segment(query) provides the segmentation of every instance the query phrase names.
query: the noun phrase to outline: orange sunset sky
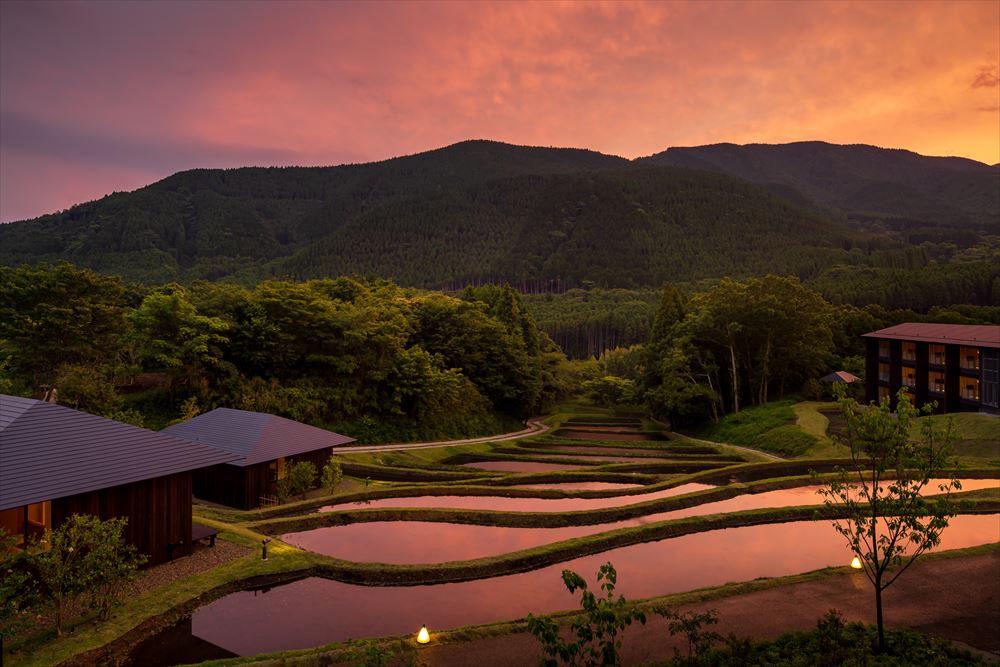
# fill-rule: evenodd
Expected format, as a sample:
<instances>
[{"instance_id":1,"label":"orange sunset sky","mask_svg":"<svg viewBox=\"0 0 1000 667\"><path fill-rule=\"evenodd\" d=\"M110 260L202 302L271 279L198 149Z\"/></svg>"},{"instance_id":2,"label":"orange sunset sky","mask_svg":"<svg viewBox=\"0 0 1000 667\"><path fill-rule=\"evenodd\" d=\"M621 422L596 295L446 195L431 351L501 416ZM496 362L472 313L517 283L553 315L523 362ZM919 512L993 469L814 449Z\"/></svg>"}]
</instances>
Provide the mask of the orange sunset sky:
<instances>
[{"instance_id":1,"label":"orange sunset sky","mask_svg":"<svg viewBox=\"0 0 1000 667\"><path fill-rule=\"evenodd\" d=\"M254 165L321 165L375 160L434 148L474 137L524 144L583 147L633 158L681 145L819 140L903 148L930 155L961 155L992 164L1000 161L1000 2L781 2L537 3L164 2L5 2L0 3L0 220L9 221L49 212L117 190L133 189L185 168Z\"/></svg>"}]
</instances>

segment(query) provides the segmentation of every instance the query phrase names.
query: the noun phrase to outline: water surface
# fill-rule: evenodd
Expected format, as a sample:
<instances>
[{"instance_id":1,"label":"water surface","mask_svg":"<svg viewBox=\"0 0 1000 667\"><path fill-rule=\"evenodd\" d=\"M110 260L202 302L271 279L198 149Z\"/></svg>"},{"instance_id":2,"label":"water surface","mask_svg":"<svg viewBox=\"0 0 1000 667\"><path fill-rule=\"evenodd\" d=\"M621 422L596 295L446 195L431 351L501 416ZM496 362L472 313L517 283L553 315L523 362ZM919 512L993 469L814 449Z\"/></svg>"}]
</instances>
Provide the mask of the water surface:
<instances>
[{"instance_id":1,"label":"water surface","mask_svg":"<svg viewBox=\"0 0 1000 667\"><path fill-rule=\"evenodd\" d=\"M602 498L515 498L496 496L420 496L385 498L320 507L320 512L339 510L384 507L434 507L458 509L478 509L529 512L548 512L571 511L623 506L715 488L711 485L698 483L689 483L654 492L631 495L625 495ZM541 485L536 488L566 488L562 485ZM574 484L610 484L598 482L578 482Z\"/></svg>"},{"instance_id":2,"label":"water surface","mask_svg":"<svg viewBox=\"0 0 1000 667\"><path fill-rule=\"evenodd\" d=\"M572 538L685 517L759 509L821 504L822 499L817 493L818 485L753 494L747 494L720 501L618 521L592 525L551 528L522 528L411 521L373 522L325 527L282 535L283 540L301 548L341 559L359 562L378 562L398 564L418 564L468 560L517 551ZM463 502L461 508L501 509L499 505L490 506L485 503L504 501L504 509L517 512L517 506L534 507L542 503L587 503L591 508L602 506L596 503L612 501L611 507L632 504L671 492L687 493L682 486L654 494L588 499L554 499L475 497L440 497L396 498L374 501L396 507L457 507L454 502ZM963 480L963 489L997 488L998 480ZM541 505L557 512L580 506ZM935 494L940 480L933 480L928 489Z\"/></svg>"},{"instance_id":3,"label":"water surface","mask_svg":"<svg viewBox=\"0 0 1000 667\"><path fill-rule=\"evenodd\" d=\"M583 575L593 587L596 568L610 560L618 570L618 591L631 600L764 577L774 577L847 564L852 556L843 538L826 522L797 522L720 530L624 547L558 564L530 572L468 582L427 586L367 587L313 578L259 592L246 591L229 595L198 610L193 616L193 632L196 637L241 655L316 646L347 639L414 633L423 622L433 631L524 617L528 613L546 613L578 607L578 597L568 594L561 580L561 570L569 568ZM1000 515L955 516L943 535L940 550L1000 541ZM174 664L166 654L162 664Z\"/></svg>"}]
</instances>

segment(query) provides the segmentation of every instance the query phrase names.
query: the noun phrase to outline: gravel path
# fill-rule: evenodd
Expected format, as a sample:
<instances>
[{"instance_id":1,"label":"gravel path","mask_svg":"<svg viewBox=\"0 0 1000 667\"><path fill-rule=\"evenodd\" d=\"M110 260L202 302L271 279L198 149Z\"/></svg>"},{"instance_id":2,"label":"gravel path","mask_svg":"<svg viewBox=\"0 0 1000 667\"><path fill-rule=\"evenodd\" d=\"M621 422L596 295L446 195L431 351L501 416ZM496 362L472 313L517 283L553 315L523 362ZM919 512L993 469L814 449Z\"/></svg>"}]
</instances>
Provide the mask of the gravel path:
<instances>
[{"instance_id":1,"label":"gravel path","mask_svg":"<svg viewBox=\"0 0 1000 667\"><path fill-rule=\"evenodd\" d=\"M142 571L129 593L134 596L144 594L156 588L191 575L206 571L251 553L251 549L217 538L215 547L211 547L197 543L194 548L192 555L157 565Z\"/></svg>"}]
</instances>

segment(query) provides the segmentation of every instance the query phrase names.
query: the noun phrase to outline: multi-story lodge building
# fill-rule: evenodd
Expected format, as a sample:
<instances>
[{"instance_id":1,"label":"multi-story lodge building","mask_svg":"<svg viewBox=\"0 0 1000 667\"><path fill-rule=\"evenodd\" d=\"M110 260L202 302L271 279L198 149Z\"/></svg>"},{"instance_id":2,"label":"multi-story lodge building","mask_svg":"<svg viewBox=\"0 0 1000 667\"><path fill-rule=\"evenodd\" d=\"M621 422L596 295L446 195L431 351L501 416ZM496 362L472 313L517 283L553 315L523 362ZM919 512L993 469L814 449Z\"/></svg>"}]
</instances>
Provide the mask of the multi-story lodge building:
<instances>
[{"instance_id":1,"label":"multi-story lodge building","mask_svg":"<svg viewBox=\"0 0 1000 667\"><path fill-rule=\"evenodd\" d=\"M920 323L904 323L863 335L867 340L866 371L866 401L879 401L886 396L893 398L902 387L917 406L936 401L938 411L950 412L973 411L1000 414L998 403L1000 364L1000 326Z\"/></svg>"}]
</instances>

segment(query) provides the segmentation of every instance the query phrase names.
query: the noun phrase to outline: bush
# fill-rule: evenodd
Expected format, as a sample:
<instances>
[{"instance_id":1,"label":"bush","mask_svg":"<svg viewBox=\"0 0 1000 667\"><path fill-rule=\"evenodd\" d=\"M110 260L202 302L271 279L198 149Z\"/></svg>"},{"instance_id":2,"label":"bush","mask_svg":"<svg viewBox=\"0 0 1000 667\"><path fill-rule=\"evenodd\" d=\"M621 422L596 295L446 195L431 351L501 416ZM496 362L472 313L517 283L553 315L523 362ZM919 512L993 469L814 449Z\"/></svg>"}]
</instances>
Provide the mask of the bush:
<instances>
[{"instance_id":1,"label":"bush","mask_svg":"<svg viewBox=\"0 0 1000 667\"><path fill-rule=\"evenodd\" d=\"M796 425L786 425L766 432L759 436L753 441L752 447L790 457L799 456L806 453L810 448L818 442L816 438Z\"/></svg>"},{"instance_id":2,"label":"bush","mask_svg":"<svg viewBox=\"0 0 1000 667\"><path fill-rule=\"evenodd\" d=\"M563 581L570 593L582 591L581 604L584 614L575 620L571 625L576 641L566 641L560 632L558 624L549 617L527 615L528 630L542 642L545 656L540 663L546 667L555 667L559 664L611 667L619 665L619 651L622 643L621 634L635 619L644 625L646 618L644 613L628 605L623 596L614 597L617 574L610 562L600 566L597 576L602 594L600 598L589 590L585 581L580 575L570 570L564 570L562 574Z\"/></svg>"},{"instance_id":3,"label":"bush","mask_svg":"<svg viewBox=\"0 0 1000 667\"><path fill-rule=\"evenodd\" d=\"M877 631L875 626L858 623L845 623L838 611L832 610L817 621L817 628L813 631L787 633L770 642L751 643L728 641L726 647L713 650L703 656L698 664L720 666L827 667L842 666L899 667L917 665L924 667L937 667L973 665L986 665L983 660L945 640L909 630L889 630L886 634L886 652L877 654ZM680 664L679 660L669 664Z\"/></svg>"},{"instance_id":4,"label":"bush","mask_svg":"<svg viewBox=\"0 0 1000 667\"><path fill-rule=\"evenodd\" d=\"M55 531L47 531L44 541L49 548L32 557L41 587L54 611L54 622L57 635L61 634L61 626L64 612L82 595L89 594L91 606L97 610L101 619L106 621L113 606L119 602L138 568L145 560L145 556L139 554L134 546L126 543L123 535L127 519L116 518L103 521L94 516L74 514Z\"/></svg>"},{"instance_id":5,"label":"bush","mask_svg":"<svg viewBox=\"0 0 1000 667\"><path fill-rule=\"evenodd\" d=\"M321 485L331 494L335 493L336 488L343 478L343 473L341 463L337 460L335 456L331 455L329 460L324 466L321 481Z\"/></svg>"},{"instance_id":6,"label":"bush","mask_svg":"<svg viewBox=\"0 0 1000 667\"><path fill-rule=\"evenodd\" d=\"M291 495L301 495L304 499L305 493L314 488L317 475L316 466L308 461L293 461L286 468L286 476L278 482L277 494L280 502L285 502Z\"/></svg>"}]
</instances>

